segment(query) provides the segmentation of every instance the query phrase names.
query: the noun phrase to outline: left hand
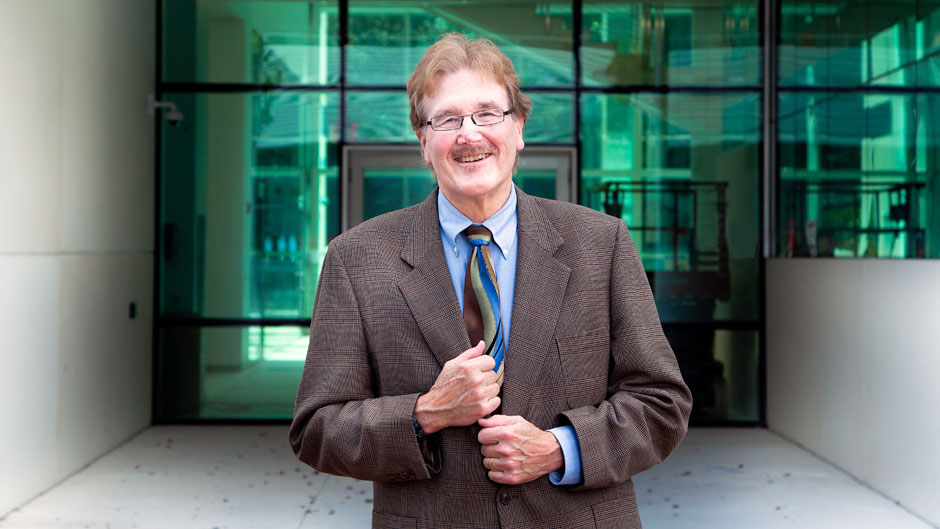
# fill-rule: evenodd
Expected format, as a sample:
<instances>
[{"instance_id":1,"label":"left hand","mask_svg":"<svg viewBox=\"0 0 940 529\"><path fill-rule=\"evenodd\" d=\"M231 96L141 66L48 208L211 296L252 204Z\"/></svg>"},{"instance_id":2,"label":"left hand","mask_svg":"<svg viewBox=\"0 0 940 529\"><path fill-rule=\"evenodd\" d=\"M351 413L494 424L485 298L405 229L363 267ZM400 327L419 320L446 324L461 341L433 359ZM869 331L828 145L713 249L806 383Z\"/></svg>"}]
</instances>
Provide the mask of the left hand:
<instances>
[{"instance_id":1,"label":"left hand","mask_svg":"<svg viewBox=\"0 0 940 529\"><path fill-rule=\"evenodd\" d=\"M494 415L477 420L482 429L478 434L484 466L489 469L489 478L495 482L512 485L529 482L561 468L565 464L561 448L555 436L549 432L540 429L521 417L517 416Z\"/></svg>"}]
</instances>

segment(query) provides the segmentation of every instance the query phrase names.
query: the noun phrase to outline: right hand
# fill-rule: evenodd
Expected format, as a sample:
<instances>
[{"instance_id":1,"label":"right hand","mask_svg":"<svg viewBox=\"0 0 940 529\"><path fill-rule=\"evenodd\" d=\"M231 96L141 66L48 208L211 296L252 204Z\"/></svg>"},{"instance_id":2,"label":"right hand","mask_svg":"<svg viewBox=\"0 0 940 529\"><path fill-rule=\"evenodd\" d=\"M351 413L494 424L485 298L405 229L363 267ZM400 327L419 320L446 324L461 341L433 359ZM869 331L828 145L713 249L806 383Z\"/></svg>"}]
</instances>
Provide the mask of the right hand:
<instances>
[{"instance_id":1,"label":"right hand","mask_svg":"<svg viewBox=\"0 0 940 529\"><path fill-rule=\"evenodd\" d=\"M495 363L494 358L483 354L485 343L481 341L475 346L465 351L455 358L445 363L441 372L429 391L418 398L415 406L414 415L427 435L449 426L466 426L472 424L496 410L500 403L497 375L493 370Z\"/></svg>"}]
</instances>

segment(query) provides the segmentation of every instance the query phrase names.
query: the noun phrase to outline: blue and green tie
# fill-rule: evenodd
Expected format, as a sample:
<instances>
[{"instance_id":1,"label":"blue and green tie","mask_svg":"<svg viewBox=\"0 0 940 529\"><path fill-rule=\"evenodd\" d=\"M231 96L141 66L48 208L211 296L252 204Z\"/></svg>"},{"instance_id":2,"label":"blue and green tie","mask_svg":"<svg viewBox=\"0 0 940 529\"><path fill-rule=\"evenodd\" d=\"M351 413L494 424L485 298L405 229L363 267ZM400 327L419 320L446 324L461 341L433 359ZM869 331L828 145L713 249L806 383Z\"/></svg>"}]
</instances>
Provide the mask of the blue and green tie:
<instances>
[{"instance_id":1,"label":"blue and green tie","mask_svg":"<svg viewBox=\"0 0 940 529\"><path fill-rule=\"evenodd\" d=\"M483 225L471 225L465 231L472 248L465 278L464 301L464 318L471 344L475 346L482 339L485 344L485 354L492 356L496 363L494 370L497 374L497 384L502 385L503 373L504 343L500 309L499 290L489 246L492 240L492 233Z\"/></svg>"}]
</instances>

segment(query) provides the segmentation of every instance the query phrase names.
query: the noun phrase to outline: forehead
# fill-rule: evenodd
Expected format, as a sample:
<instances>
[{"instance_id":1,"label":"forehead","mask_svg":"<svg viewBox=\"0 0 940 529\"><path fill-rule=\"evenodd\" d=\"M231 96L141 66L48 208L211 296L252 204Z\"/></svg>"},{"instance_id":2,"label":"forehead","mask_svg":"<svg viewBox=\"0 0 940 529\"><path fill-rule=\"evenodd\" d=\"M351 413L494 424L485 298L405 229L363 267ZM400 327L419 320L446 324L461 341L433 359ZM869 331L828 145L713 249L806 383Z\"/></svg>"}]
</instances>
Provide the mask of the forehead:
<instances>
[{"instance_id":1,"label":"forehead","mask_svg":"<svg viewBox=\"0 0 940 529\"><path fill-rule=\"evenodd\" d=\"M436 75L433 82L434 90L425 100L425 107L430 117L444 113L466 113L481 109L494 107L507 108L508 98L507 89L490 75L486 73L467 69L463 69L453 73Z\"/></svg>"}]
</instances>

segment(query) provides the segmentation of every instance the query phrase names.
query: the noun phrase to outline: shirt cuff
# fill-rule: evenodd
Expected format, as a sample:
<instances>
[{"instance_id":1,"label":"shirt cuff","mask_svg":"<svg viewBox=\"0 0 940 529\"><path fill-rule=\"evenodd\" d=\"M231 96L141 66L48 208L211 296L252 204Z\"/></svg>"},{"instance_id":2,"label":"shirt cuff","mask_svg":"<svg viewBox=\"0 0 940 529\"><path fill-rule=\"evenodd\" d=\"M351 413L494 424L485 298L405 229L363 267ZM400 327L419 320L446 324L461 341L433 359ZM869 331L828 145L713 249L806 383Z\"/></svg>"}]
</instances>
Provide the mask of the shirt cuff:
<instances>
[{"instance_id":1,"label":"shirt cuff","mask_svg":"<svg viewBox=\"0 0 940 529\"><path fill-rule=\"evenodd\" d=\"M554 485L576 485L583 482L582 468L579 443L574 429L571 425L567 425L548 430L558 441L562 451L565 465L563 471L559 470L554 471L549 474L550 482Z\"/></svg>"}]
</instances>

